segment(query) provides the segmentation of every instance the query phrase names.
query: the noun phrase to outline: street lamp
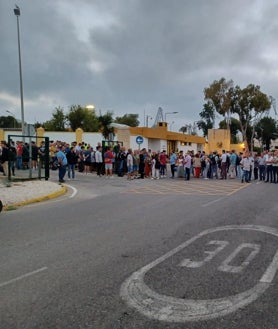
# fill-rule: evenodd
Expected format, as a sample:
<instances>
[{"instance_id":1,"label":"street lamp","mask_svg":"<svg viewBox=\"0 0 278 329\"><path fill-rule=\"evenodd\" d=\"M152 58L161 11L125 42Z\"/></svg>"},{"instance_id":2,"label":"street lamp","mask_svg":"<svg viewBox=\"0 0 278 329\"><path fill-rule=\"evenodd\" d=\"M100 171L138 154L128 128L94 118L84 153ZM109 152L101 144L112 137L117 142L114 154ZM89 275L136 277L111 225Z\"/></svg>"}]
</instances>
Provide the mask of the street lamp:
<instances>
[{"instance_id":1,"label":"street lamp","mask_svg":"<svg viewBox=\"0 0 278 329\"><path fill-rule=\"evenodd\" d=\"M175 111L173 112L166 112L165 115L165 120L163 121L167 122L166 119L167 114L176 114L179 112Z\"/></svg>"},{"instance_id":2,"label":"street lamp","mask_svg":"<svg viewBox=\"0 0 278 329\"><path fill-rule=\"evenodd\" d=\"M169 130L172 131L172 127L175 122L176 121L172 121L170 125L169 126Z\"/></svg>"},{"instance_id":3,"label":"street lamp","mask_svg":"<svg viewBox=\"0 0 278 329\"><path fill-rule=\"evenodd\" d=\"M23 88L22 73L21 58L20 39L19 20L20 12L20 8L16 5L15 4L14 14L16 15L17 19L17 27L18 45L19 63L19 69L20 83L20 87L21 105L21 121L22 131L22 135L24 135L24 122L25 124L24 115L24 111L23 92Z\"/></svg>"},{"instance_id":4,"label":"street lamp","mask_svg":"<svg viewBox=\"0 0 278 329\"><path fill-rule=\"evenodd\" d=\"M150 115L146 115L146 127L148 127L148 123L149 119L152 120L152 117Z\"/></svg>"},{"instance_id":5,"label":"street lamp","mask_svg":"<svg viewBox=\"0 0 278 329\"><path fill-rule=\"evenodd\" d=\"M5 111L10 114L10 116L11 114L14 120L14 124L13 125L15 129L16 127L16 121L15 114L8 110Z\"/></svg>"},{"instance_id":6,"label":"street lamp","mask_svg":"<svg viewBox=\"0 0 278 329\"><path fill-rule=\"evenodd\" d=\"M91 104L87 105L86 104L85 108L92 111L95 111L95 106Z\"/></svg>"}]
</instances>

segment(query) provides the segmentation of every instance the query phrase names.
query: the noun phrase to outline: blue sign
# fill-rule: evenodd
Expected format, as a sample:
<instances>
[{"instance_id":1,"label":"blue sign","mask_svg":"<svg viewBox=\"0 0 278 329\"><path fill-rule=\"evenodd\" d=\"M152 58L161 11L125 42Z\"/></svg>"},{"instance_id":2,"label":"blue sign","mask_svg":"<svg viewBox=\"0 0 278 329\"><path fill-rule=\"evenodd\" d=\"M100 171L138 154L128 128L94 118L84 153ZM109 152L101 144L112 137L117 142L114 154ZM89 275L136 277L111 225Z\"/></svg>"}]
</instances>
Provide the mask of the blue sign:
<instances>
[{"instance_id":1,"label":"blue sign","mask_svg":"<svg viewBox=\"0 0 278 329\"><path fill-rule=\"evenodd\" d=\"M136 139L136 143L140 145L141 144L142 144L144 140L142 136L137 136Z\"/></svg>"}]
</instances>

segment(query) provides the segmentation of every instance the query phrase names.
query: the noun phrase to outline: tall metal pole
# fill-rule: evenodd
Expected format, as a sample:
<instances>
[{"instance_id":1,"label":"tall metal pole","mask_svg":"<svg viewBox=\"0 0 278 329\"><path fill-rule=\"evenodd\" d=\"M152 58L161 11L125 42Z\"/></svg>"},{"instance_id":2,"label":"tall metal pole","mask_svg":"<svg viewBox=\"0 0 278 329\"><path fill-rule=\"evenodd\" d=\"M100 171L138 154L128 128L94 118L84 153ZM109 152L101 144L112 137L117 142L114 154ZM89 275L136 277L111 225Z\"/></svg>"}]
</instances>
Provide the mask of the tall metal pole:
<instances>
[{"instance_id":1,"label":"tall metal pole","mask_svg":"<svg viewBox=\"0 0 278 329\"><path fill-rule=\"evenodd\" d=\"M20 9L16 4L16 8L14 10L14 14L16 15L17 19L17 26L18 44L19 63L20 87L21 105L21 119L22 135L24 135L24 127L25 123L24 116L24 110L23 91L23 83L22 74L21 55L20 38L19 19L20 13Z\"/></svg>"}]
</instances>

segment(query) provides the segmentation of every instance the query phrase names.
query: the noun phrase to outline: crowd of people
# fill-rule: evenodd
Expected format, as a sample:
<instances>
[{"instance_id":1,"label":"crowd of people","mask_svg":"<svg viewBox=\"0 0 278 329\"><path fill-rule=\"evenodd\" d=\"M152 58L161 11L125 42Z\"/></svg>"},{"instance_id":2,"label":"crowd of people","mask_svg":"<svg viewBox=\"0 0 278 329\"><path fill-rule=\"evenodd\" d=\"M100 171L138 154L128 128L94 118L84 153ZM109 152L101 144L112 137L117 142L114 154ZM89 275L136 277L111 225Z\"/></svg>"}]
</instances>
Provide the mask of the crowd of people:
<instances>
[{"instance_id":1,"label":"crowd of people","mask_svg":"<svg viewBox=\"0 0 278 329\"><path fill-rule=\"evenodd\" d=\"M100 142L94 148L90 144L73 142L70 144L59 141L51 141L49 147L49 160L50 168L58 171L59 182L63 184L66 174L68 179L75 179L76 171L86 174L95 173L99 177L113 178L113 175L125 177L129 180L149 178L154 180L166 178L181 178L187 180L192 178L203 179L239 179L243 182L249 182L253 180L258 180L278 184L278 150L259 153L241 152L237 153L233 150L229 152L224 150L220 153L214 152L207 154L203 151L194 152L190 151L181 151L177 152L173 150L167 155L166 150L158 151L147 150L146 148L132 150L131 148L127 149L120 144L103 147ZM35 170L40 166L44 169L45 163L45 144L43 140L38 147L33 141L30 145L21 141L7 143L6 141L1 141L0 152L0 170L7 176L9 161L12 175L15 175L15 170L31 169Z\"/></svg>"}]
</instances>

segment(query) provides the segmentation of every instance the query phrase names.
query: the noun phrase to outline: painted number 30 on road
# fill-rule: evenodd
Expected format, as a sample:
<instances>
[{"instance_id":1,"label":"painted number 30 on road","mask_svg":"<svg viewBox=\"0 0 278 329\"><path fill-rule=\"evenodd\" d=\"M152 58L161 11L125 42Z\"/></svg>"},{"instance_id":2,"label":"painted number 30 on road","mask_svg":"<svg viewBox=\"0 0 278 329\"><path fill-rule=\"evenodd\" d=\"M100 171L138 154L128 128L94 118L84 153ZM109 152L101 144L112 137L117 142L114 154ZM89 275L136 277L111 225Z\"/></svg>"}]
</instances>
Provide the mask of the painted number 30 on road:
<instances>
[{"instance_id":1,"label":"painted number 30 on road","mask_svg":"<svg viewBox=\"0 0 278 329\"><path fill-rule=\"evenodd\" d=\"M210 299L206 300L177 298L169 296L162 295L150 289L144 282L144 277L150 270L187 247L194 242L204 236L215 232L235 230L248 230L262 232L274 236L278 238L278 229L252 225L235 225L214 228L204 231L132 274L123 284L121 288L121 296L130 306L136 309L144 315L152 319L161 320L171 322L180 322L206 320L229 314L240 308L244 307L254 301L265 292L270 285L274 278L278 268L278 252L277 250L272 260L259 280L252 288L234 295L221 298ZM242 243L216 268L220 271L232 273L240 273L245 269L260 251L260 245L253 243ZM187 258L180 262L178 266L190 268L199 268L209 262L229 244L229 241L215 240L208 241L208 246L215 246L214 250L206 251L202 260L194 261ZM244 260L238 265L232 265L233 261L242 250L249 251Z\"/></svg>"}]
</instances>

